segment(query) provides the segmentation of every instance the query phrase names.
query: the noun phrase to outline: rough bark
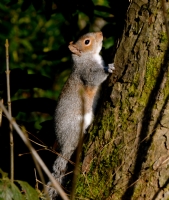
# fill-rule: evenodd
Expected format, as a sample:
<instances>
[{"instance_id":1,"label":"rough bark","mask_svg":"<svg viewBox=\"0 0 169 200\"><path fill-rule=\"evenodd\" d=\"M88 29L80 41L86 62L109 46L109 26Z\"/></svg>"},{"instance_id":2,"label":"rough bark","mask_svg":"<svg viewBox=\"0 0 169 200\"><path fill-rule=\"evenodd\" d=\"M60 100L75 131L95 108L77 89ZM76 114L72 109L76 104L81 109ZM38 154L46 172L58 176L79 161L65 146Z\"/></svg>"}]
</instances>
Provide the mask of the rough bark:
<instances>
[{"instance_id":1,"label":"rough bark","mask_svg":"<svg viewBox=\"0 0 169 200\"><path fill-rule=\"evenodd\" d=\"M83 170L87 169L85 174L80 175L77 190L77 196L87 199L102 199L125 200L129 199L136 200L149 199L153 200L162 199L169 199L169 168L169 83L167 66L169 57L169 51L167 48L167 40L161 4L160 0L133 0L128 10L127 14L126 25L114 59L116 70L116 79L114 74L109 79L107 92L105 95L106 100L103 105L97 117L90 133L90 137L88 145L86 145L86 155Z\"/></svg>"}]
</instances>

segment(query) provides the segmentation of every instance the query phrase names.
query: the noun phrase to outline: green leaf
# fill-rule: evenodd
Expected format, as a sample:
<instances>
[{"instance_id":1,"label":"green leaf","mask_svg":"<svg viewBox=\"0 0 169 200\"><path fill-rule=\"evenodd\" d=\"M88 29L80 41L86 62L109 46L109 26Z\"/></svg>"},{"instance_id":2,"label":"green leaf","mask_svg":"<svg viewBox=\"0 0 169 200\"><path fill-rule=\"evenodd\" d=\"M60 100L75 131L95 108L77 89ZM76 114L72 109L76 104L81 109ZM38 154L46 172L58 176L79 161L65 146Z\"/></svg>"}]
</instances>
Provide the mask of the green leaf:
<instances>
[{"instance_id":1,"label":"green leaf","mask_svg":"<svg viewBox=\"0 0 169 200\"><path fill-rule=\"evenodd\" d=\"M39 200L38 193L37 191L30 186L27 182L21 181L17 181L20 185L22 189L22 191L25 196L27 200Z\"/></svg>"},{"instance_id":2,"label":"green leaf","mask_svg":"<svg viewBox=\"0 0 169 200\"><path fill-rule=\"evenodd\" d=\"M1 174L0 178L2 175L2 179L3 179L7 178L8 180L8 174L2 171L2 169L0 169L0 174Z\"/></svg>"},{"instance_id":3,"label":"green leaf","mask_svg":"<svg viewBox=\"0 0 169 200\"><path fill-rule=\"evenodd\" d=\"M11 187L13 195L13 200L24 200L25 199L23 195L22 195L20 190L18 188L13 182L11 185Z\"/></svg>"},{"instance_id":4,"label":"green leaf","mask_svg":"<svg viewBox=\"0 0 169 200\"><path fill-rule=\"evenodd\" d=\"M1 178L0 181L0 200L24 200L24 196L21 193L17 186L8 179L2 180Z\"/></svg>"},{"instance_id":5,"label":"green leaf","mask_svg":"<svg viewBox=\"0 0 169 200\"><path fill-rule=\"evenodd\" d=\"M0 200L13 200L13 195L12 191L10 187L11 185L10 184L10 180L4 180L0 179Z\"/></svg>"},{"instance_id":6,"label":"green leaf","mask_svg":"<svg viewBox=\"0 0 169 200\"><path fill-rule=\"evenodd\" d=\"M26 50L27 48L28 51L32 51L33 49L32 45L31 44L28 40L22 39L20 39L20 44L22 44Z\"/></svg>"}]
</instances>

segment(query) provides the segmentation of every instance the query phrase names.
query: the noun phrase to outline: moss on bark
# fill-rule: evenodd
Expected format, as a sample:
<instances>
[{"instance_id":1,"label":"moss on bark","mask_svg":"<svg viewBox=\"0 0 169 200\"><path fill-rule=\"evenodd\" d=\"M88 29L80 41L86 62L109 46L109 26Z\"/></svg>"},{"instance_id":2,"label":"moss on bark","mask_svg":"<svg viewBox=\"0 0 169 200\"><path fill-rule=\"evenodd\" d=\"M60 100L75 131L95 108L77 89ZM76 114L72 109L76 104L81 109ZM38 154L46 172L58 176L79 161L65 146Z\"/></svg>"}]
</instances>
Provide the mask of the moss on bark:
<instances>
[{"instance_id":1,"label":"moss on bark","mask_svg":"<svg viewBox=\"0 0 169 200\"><path fill-rule=\"evenodd\" d=\"M169 198L168 192L168 177L167 172L169 164L169 141L168 137L169 129L168 121L169 117L169 83L167 66L168 62L167 38L165 33L165 29L161 5L159 0L133 0L128 10L125 30L115 56L115 60L116 74L118 78L114 84L113 74L109 80L108 87L112 91L105 94L107 98L97 116L90 134L90 138L86 148L86 156L87 158L89 150L91 155L86 174L80 174L77 189L77 196L86 199L120 199L124 200L131 199L165 199Z\"/></svg>"}]
</instances>

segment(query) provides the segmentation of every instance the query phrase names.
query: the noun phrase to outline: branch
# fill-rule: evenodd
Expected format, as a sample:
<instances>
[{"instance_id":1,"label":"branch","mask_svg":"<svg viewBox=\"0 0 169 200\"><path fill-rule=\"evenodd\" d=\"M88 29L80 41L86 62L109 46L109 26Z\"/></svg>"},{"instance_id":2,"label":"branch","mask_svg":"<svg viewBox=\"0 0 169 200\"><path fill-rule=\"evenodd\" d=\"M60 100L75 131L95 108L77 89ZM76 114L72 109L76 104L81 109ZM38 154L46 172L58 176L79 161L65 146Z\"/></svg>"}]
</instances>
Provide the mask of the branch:
<instances>
[{"instance_id":1,"label":"branch","mask_svg":"<svg viewBox=\"0 0 169 200\"><path fill-rule=\"evenodd\" d=\"M10 117L11 117L12 113L11 110L11 106L10 89L10 78L9 61L9 46L8 39L6 39L5 47L6 49L6 72L7 88L7 97L8 109ZM13 129L11 124L9 125L10 127L10 170L11 180L13 183L14 177L14 148L13 133Z\"/></svg>"},{"instance_id":2,"label":"branch","mask_svg":"<svg viewBox=\"0 0 169 200\"><path fill-rule=\"evenodd\" d=\"M46 166L43 161L32 146L28 139L26 137L21 130L15 121L9 114L9 113L1 102L0 100L0 106L8 119L16 131L20 136L21 138L24 142L32 154L33 158L37 160L37 161L49 178L55 188L63 199L64 200L69 200L69 198L68 198L63 190L59 184L54 178Z\"/></svg>"}]
</instances>

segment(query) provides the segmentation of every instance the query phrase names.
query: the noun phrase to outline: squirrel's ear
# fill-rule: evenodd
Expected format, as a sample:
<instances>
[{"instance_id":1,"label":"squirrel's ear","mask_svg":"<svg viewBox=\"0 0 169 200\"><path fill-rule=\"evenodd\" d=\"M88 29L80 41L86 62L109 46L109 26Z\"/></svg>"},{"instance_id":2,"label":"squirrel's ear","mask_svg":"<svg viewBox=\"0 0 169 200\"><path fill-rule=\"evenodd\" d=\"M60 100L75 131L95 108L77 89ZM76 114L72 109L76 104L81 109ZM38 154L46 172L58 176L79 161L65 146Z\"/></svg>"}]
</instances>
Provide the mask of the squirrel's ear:
<instances>
[{"instance_id":1,"label":"squirrel's ear","mask_svg":"<svg viewBox=\"0 0 169 200\"><path fill-rule=\"evenodd\" d=\"M73 45L73 42L70 42L68 47L72 53L77 54L75 55L81 56L81 52L76 45Z\"/></svg>"}]
</instances>

